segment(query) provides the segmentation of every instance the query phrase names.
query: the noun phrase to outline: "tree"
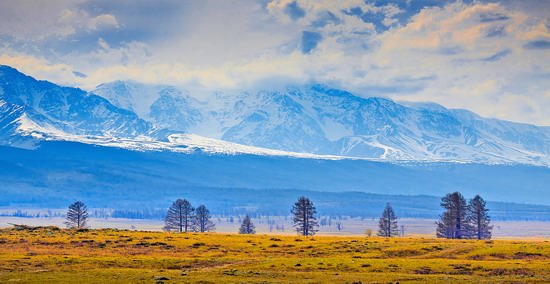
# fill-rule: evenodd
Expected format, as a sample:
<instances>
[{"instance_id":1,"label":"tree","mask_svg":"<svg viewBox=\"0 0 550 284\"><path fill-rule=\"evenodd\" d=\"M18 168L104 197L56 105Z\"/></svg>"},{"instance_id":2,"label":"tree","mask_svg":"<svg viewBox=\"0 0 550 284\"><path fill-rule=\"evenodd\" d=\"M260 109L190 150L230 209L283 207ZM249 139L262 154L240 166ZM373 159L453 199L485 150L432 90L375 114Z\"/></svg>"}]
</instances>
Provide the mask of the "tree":
<instances>
[{"instance_id":1,"label":"tree","mask_svg":"<svg viewBox=\"0 0 550 284\"><path fill-rule=\"evenodd\" d=\"M83 202L77 201L69 206L68 212L67 212L65 225L69 228L83 229L89 227L87 226L88 216L87 207Z\"/></svg>"},{"instance_id":2,"label":"tree","mask_svg":"<svg viewBox=\"0 0 550 284\"><path fill-rule=\"evenodd\" d=\"M373 235L374 231L372 228L367 228L369 229L366 229L365 234L368 236L366 237L371 237Z\"/></svg>"},{"instance_id":3,"label":"tree","mask_svg":"<svg viewBox=\"0 0 550 284\"><path fill-rule=\"evenodd\" d=\"M439 222L436 222L437 226L436 236L440 238L458 239L467 238L469 230L470 230L465 218L466 214L466 200L459 191L445 195L442 199L441 205L446 211L442 214Z\"/></svg>"},{"instance_id":4,"label":"tree","mask_svg":"<svg viewBox=\"0 0 550 284\"><path fill-rule=\"evenodd\" d=\"M384 237L393 237L398 235L399 231L397 223L397 218L392 207L391 207L390 203L387 203L381 217L380 216L379 222L379 226L378 235Z\"/></svg>"},{"instance_id":5,"label":"tree","mask_svg":"<svg viewBox=\"0 0 550 284\"><path fill-rule=\"evenodd\" d=\"M252 223L251 218L247 215L246 215L243 220L241 224L241 226L239 230L239 234L254 234L256 233L255 229L255 225Z\"/></svg>"},{"instance_id":6,"label":"tree","mask_svg":"<svg viewBox=\"0 0 550 284\"><path fill-rule=\"evenodd\" d=\"M484 239L490 239L493 227L490 223L490 217L487 212L490 211L486 207L486 202L477 194L472 200L471 198L467 207L466 220L469 225L470 231L469 237L476 238L479 240Z\"/></svg>"},{"instance_id":7,"label":"tree","mask_svg":"<svg viewBox=\"0 0 550 284\"><path fill-rule=\"evenodd\" d=\"M164 230L168 231L187 232L191 231L194 220L194 209L189 201L185 199L177 199L171 206L168 211L165 218L165 225Z\"/></svg>"},{"instance_id":8,"label":"tree","mask_svg":"<svg viewBox=\"0 0 550 284\"><path fill-rule=\"evenodd\" d=\"M336 225L336 227L339 232L343 229L343 225L342 222L337 222Z\"/></svg>"},{"instance_id":9,"label":"tree","mask_svg":"<svg viewBox=\"0 0 550 284\"><path fill-rule=\"evenodd\" d=\"M293 206L291 213L294 215L293 224L299 234L306 236L314 235L318 230L314 229L319 226L315 216L317 212L315 207L311 201L306 197L302 196L298 200Z\"/></svg>"},{"instance_id":10,"label":"tree","mask_svg":"<svg viewBox=\"0 0 550 284\"><path fill-rule=\"evenodd\" d=\"M210 220L211 216L209 211L206 207L205 205L200 205L196 208L195 212L195 216L194 229L197 232L206 232L215 230L215 226L213 222Z\"/></svg>"}]
</instances>

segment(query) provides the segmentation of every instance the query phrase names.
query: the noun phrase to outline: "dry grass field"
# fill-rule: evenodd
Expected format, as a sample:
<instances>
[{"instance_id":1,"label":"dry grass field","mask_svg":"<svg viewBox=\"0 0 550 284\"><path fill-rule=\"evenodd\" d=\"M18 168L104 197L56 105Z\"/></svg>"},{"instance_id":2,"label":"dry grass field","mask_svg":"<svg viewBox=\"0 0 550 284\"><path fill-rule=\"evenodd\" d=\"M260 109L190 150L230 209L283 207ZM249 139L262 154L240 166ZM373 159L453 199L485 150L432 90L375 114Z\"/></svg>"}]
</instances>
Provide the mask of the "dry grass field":
<instances>
[{"instance_id":1,"label":"dry grass field","mask_svg":"<svg viewBox=\"0 0 550 284\"><path fill-rule=\"evenodd\" d=\"M492 232L494 239L545 239L550 241L550 222L520 221L491 221L494 228ZM379 218L347 218L333 220L331 226L320 226L318 235L339 236L363 236L366 229L377 230ZM117 218L90 218L88 224L95 229L105 229L110 228L147 231L162 231L164 220L127 219ZM285 235L296 235L292 225L292 218L288 216L271 216L268 218L264 217L252 219L258 233ZM435 236L435 219L424 219L398 218L398 224L406 227L406 236ZM0 216L0 229L11 227L10 223L34 226L52 226L64 227L65 218L60 217L48 218L27 218ZM241 221L235 215L233 224L225 217L214 216L212 220L216 226L216 232L225 233L237 233ZM284 226L284 231L271 230L267 220L273 221L275 225ZM339 232L336 227L336 222L341 222L343 229ZM66 213L66 210L60 210L61 213Z\"/></svg>"},{"instance_id":2,"label":"dry grass field","mask_svg":"<svg viewBox=\"0 0 550 284\"><path fill-rule=\"evenodd\" d=\"M0 230L0 283L275 283L451 283L550 283L550 243L545 239L480 241L468 240L446 240L430 238L394 238L334 236L319 236L311 237L264 235L243 235L218 233L202 234L182 234L159 232L142 232L106 229L78 231L46 227L38 229L18 230L10 228Z\"/></svg>"}]
</instances>

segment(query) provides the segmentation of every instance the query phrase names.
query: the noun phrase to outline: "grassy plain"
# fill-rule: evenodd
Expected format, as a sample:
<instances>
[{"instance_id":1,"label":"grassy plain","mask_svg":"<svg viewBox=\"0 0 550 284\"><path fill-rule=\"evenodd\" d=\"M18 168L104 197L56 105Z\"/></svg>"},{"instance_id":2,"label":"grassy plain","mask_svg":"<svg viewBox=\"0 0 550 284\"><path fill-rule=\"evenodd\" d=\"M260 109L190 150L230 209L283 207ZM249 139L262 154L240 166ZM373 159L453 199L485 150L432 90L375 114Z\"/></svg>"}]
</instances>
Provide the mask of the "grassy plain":
<instances>
[{"instance_id":1,"label":"grassy plain","mask_svg":"<svg viewBox=\"0 0 550 284\"><path fill-rule=\"evenodd\" d=\"M502 221L492 220L491 224L495 226L492 232L494 239L538 239L545 238L550 241L550 222L520 221ZM366 229L377 230L379 218L357 218L333 219L331 225L319 227L318 235L341 236L363 236ZM103 229L110 228L147 231L162 231L164 220L127 219L117 218L90 218L88 224L95 229ZM285 235L295 235L292 225L292 218L288 216L263 216L252 219L258 233ZM404 225L406 236L420 235L425 236L435 236L435 219L398 218L399 226ZM27 218L0 216L0 229L11 227L10 223L34 226L52 226L64 227L65 218L60 217L48 218ZM241 220L235 215L233 223L226 217L213 216L212 220L216 227L216 232L227 233L233 233L238 232ZM285 228L278 231L274 228L270 231L269 221L274 223L273 227L277 226ZM337 221L343 225L343 229L339 231L336 226ZM66 209L62 209L59 213L66 213Z\"/></svg>"},{"instance_id":2,"label":"grassy plain","mask_svg":"<svg viewBox=\"0 0 550 284\"><path fill-rule=\"evenodd\" d=\"M423 283L550 283L550 243L545 239L480 241L468 240L449 240L415 237L394 238L334 236L303 237L284 235L245 235L214 233L204 234L182 234L159 232L142 232L104 229L83 231L65 230L54 227L32 230L0 229L0 283L250 283Z\"/></svg>"}]
</instances>

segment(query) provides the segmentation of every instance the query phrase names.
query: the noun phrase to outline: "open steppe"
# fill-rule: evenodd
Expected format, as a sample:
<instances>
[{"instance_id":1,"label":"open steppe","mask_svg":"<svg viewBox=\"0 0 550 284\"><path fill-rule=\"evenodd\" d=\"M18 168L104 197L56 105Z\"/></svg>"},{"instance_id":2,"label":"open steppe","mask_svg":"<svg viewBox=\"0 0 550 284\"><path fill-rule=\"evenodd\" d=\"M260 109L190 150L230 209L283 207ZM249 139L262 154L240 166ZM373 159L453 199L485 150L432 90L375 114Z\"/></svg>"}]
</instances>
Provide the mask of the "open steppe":
<instances>
[{"instance_id":1,"label":"open steppe","mask_svg":"<svg viewBox=\"0 0 550 284\"><path fill-rule=\"evenodd\" d=\"M541 239L550 240L550 221L501 221L495 220L490 223L494 226L492 233L494 239ZM330 225L320 226L317 235L336 236L364 236L367 229L378 230L378 217L364 218L357 217L353 218L347 218L333 219ZM113 218L90 218L88 224L95 229L106 229L111 228L144 231L162 231L165 221L159 220ZM262 216L251 219L256 226L256 231L261 234L296 235L290 216ZM404 225L406 236L434 237L435 233L435 219L398 218L398 226ZM20 224L32 226L52 226L65 227L65 218L59 217L47 218L43 217L37 218L25 218L9 216L0 216L0 228L9 228L13 224ZM215 231L219 233L236 233L240 225L241 219L234 215L233 222L227 217L213 216L212 220L216 227ZM342 230L338 230L336 225L337 221L342 224ZM59 210L61 214L67 210ZM277 226L282 229L277 230Z\"/></svg>"},{"instance_id":2,"label":"open steppe","mask_svg":"<svg viewBox=\"0 0 550 284\"><path fill-rule=\"evenodd\" d=\"M408 283L550 283L550 243L547 239L505 240L478 241L474 240L448 240L425 237L408 237L388 238L357 236L326 236L304 237L285 235L242 235L222 233L198 234L194 233L182 234L161 232L102 229L77 231L60 229L56 227L43 227L18 230L11 228L0 229L0 283L223 283Z\"/></svg>"}]
</instances>

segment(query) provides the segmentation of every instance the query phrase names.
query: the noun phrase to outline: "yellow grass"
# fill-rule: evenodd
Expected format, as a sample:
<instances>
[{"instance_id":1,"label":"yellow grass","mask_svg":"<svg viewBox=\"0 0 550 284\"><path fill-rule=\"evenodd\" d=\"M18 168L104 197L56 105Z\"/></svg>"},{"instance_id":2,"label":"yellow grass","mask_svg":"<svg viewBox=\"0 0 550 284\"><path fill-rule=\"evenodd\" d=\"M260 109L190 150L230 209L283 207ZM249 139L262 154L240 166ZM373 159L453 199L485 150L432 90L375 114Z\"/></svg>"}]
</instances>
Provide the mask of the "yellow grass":
<instances>
[{"instance_id":1,"label":"yellow grass","mask_svg":"<svg viewBox=\"0 0 550 284\"><path fill-rule=\"evenodd\" d=\"M311 238L292 236L218 234L182 234L158 232L141 232L110 230L71 231L54 228L16 231L11 229L0 230L0 283L195 283L361 283L396 283L450 283L550 283L550 242L543 240L502 240L494 241L448 240L425 238L334 237L318 236ZM161 276L170 280L154 280Z\"/></svg>"}]
</instances>

